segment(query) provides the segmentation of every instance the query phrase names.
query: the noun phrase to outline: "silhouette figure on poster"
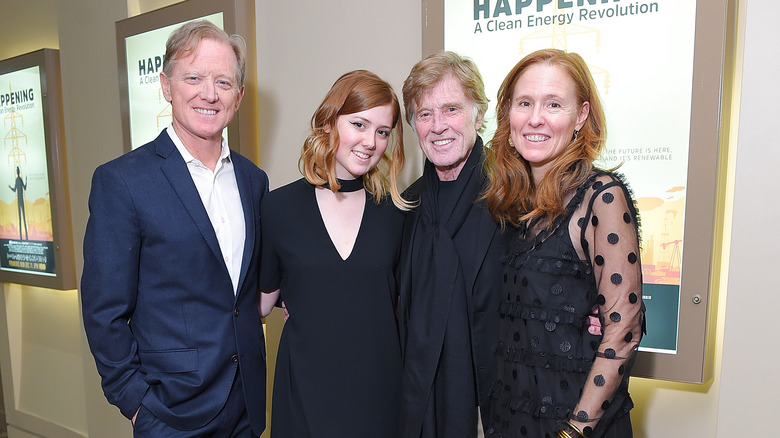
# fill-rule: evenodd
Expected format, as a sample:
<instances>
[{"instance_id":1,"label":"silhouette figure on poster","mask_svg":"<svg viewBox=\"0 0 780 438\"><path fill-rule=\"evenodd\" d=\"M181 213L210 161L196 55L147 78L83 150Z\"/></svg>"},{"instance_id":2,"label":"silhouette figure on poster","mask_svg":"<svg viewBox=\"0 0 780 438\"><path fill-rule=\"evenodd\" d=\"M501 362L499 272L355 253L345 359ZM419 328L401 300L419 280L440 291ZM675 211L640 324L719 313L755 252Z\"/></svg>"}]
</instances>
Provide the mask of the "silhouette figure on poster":
<instances>
[{"instance_id":1,"label":"silhouette figure on poster","mask_svg":"<svg viewBox=\"0 0 780 438\"><path fill-rule=\"evenodd\" d=\"M20 175L20 169L17 165L16 170L17 176L15 182L15 186L9 186L9 188L17 194L17 199L18 207L20 239L28 240L29 238L27 229L24 196L24 191L26 191L27 185L27 178L23 181ZM24 232L24 239L22 236L22 232Z\"/></svg>"}]
</instances>

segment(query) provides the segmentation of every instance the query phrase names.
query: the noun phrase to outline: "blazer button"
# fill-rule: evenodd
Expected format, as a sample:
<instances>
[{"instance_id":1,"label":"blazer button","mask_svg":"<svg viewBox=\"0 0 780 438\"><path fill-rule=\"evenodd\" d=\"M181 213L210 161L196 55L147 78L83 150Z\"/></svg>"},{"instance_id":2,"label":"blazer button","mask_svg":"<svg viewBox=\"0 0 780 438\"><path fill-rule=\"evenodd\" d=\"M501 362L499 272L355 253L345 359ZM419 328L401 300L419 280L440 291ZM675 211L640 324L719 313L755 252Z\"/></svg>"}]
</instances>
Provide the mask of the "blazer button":
<instances>
[{"instance_id":1,"label":"blazer button","mask_svg":"<svg viewBox=\"0 0 780 438\"><path fill-rule=\"evenodd\" d=\"M238 356L239 355L236 354L232 355L230 359L232 363L233 362L238 362Z\"/></svg>"},{"instance_id":2,"label":"blazer button","mask_svg":"<svg viewBox=\"0 0 780 438\"><path fill-rule=\"evenodd\" d=\"M239 311L238 308L235 308L233 314L234 312L234 316L238 316L239 315Z\"/></svg>"}]
</instances>

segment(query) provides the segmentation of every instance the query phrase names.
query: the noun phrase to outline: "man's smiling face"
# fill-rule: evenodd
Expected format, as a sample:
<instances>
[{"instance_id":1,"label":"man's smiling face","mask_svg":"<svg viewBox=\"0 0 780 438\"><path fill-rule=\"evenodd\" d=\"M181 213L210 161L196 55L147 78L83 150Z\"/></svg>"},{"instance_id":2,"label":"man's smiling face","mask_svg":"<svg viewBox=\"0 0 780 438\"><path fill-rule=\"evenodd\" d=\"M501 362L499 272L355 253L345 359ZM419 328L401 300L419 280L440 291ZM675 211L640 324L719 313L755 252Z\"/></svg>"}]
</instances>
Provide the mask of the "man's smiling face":
<instances>
[{"instance_id":1,"label":"man's smiling face","mask_svg":"<svg viewBox=\"0 0 780 438\"><path fill-rule=\"evenodd\" d=\"M205 37L187 56L177 60L173 68L170 78L161 73L161 84L165 98L172 104L173 123L174 129L185 145L204 140L221 142L222 131L230 122L239 106L244 90L238 86L236 55L230 45Z\"/></svg>"},{"instance_id":2,"label":"man's smiling face","mask_svg":"<svg viewBox=\"0 0 780 438\"><path fill-rule=\"evenodd\" d=\"M415 108L414 123L420 146L427 159L433 163L441 180L453 180L457 178L476 141L478 131L482 123L482 116L475 115L476 106L466 95L463 88L453 75L448 75L432 88L423 93Z\"/></svg>"}]
</instances>

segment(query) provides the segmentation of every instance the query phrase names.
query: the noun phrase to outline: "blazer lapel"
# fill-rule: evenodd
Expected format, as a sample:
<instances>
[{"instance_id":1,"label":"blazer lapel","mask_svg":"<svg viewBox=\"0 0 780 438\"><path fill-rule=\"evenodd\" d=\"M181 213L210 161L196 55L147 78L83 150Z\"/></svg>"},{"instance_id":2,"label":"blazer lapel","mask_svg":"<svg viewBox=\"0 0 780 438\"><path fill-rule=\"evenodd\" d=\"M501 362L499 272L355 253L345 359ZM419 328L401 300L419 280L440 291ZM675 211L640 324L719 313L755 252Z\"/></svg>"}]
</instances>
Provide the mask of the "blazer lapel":
<instances>
[{"instance_id":1,"label":"blazer lapel","mask_svg":"<svg viewBox=\"0 0 780 438\"><path fill-rule=\"evenodd\" d=\"M254 200L252 194L251 180L240 160L233 160L233 156L233 152L231 150L231 159L233 161L235 174L242 205L244 216L246 235L236 298L241 293L246 276L255 246L255 233L257 232L254 214Z\"/></svg>"},{"instance_id":2,"label":"blazer lapel","mask_svg":"<svg viewBox=\"0 0 780 438\"><path fill-rule=\"evenodd\" d=\"M495 237L498 226L482 203L479 203L476 207L480 209L480 220L478 232L475 262L477 269L474 270L475 274L474 278L470 279L472 290L474 285L479 277L479 273L483 265L489 249L492 242Z\"/></svg>"},{"instance_id":3,"label":"blazer lapel","mask_svg":"<svg viewBox=\"0 0 780 438\"><path fill-rule=\"evenodd\" d=\"M165 131L155 140L158 155L166 159L161 165L161 169L188 212L194 222L218 260L222 260L222 256L218 241L212 225L185 162Z\"/></svg>"}]
</instances>

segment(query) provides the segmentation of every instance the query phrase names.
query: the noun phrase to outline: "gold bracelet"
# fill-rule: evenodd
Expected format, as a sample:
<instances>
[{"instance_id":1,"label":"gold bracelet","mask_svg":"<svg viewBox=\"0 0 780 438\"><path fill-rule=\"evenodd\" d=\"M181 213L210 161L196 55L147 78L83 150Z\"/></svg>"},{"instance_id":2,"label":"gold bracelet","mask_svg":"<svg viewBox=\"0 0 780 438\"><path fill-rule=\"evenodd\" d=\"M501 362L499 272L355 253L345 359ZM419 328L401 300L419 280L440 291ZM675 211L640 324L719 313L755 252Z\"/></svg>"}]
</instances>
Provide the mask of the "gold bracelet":
<instances>
[{"instance_id":1,"label":"gold bracelet","mask_svg":"<svg viewBox=\"0 0 780 438\"><path fill-rule=\"evenodd\" d=\"M557 438L574 438L576 437L572 437L566 430L562 429L558 431Z\"/></svg>"},{"instance_id":2,"label":"gold bracelet","mask_svg":"<svg viewBox=\"0 0 780 438\"><path fill-rule=\"evenodd\" d=\"M565 423L570 427L571 427L578 436L585 438L585 436L579 428L573 424L572 424L570 420ZM570 438L574 438L576 437L572 437Z\"/></svg>"}]
</instances>

